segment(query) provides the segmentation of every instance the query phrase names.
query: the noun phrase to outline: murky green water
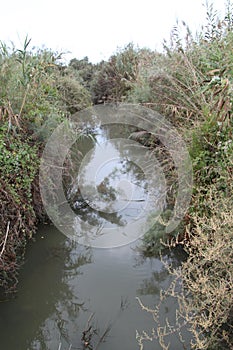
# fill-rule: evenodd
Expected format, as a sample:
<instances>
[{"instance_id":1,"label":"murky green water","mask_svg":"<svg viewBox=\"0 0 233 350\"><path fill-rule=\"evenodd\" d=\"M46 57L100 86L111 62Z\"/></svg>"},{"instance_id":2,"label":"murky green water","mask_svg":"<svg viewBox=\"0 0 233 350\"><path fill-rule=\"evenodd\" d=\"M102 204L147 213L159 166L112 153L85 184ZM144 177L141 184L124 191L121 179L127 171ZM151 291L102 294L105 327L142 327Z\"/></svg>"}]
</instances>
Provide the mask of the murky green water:
<instances>
[{"instance_id":1,"label":"murky green water","mask_svg":"<svg viewBox=\"0 0 233 350\"><path fill-rule=\"evenodd\" d=\"M94 313L92 324L98 333L93 339L96 345L109 324L111 328L104 342L100 344L99 349L105 350L110 349L114 350L125 349L130 350L139 349L135 338L136 330L150 330L154 325L151 316L142 311L135 297L139 296L145 305L152 307L158 303L160 290L167 287L171 280L160 260L153 258L143 259L134 248L136 244L113 249L88 249L71 242L67 239L52 226L42 226L36 236L36 242L30 245L24 266L21 272L19 289L16 298L0 304L0 349L9 350L26 350L39 349L57 350L61 342L61 349L68 349L72 343L72 349L83 349L82 333L91 314ZM177 306L171 298L164 308L164 316L174 319L174 313ZM180 344L175 335L172 339L171 349L180 349ZM155 349L156 343L145 343L145 349Z\"/></svg>"}]
</instances>

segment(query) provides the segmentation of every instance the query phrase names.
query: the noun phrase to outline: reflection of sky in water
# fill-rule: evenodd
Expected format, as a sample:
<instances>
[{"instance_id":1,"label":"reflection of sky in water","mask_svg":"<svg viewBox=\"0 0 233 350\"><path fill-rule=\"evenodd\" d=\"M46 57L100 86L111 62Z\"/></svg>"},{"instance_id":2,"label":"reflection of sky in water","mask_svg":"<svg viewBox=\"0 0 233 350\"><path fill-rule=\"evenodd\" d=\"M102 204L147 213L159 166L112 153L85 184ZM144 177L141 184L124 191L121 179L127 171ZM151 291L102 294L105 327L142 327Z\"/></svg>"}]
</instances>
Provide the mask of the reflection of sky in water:
<instances>
[{"instance_id":1,"label":"reflection of sky in water","mask_svg":"<svg viewBox=\"0 0 233 350\"><path fill-rule=\"evenodd\" d=\"M97 142L93 148L87 152L83 158L76 184L75 185L81 193L81 201L86 201L87 207L80 206L80 200L75 203L77 217L76 220L76 230L81 236L85 237L85 245L90 240L95 240L105 245L105 240L103 236L107 234L113 245L118 245L119 234L129 238L125 240L125 244L138 238L142 234L147 221L148 216L151 216L164 205L158 197L164 189L164 179L161 175L154 159L149 156L149 151L134 141L121 138L112 139L108 140L109 134L106 130L99 129L96 137ZM83 222L92 226L85 225Z\"/></svg>"}]
</instances>

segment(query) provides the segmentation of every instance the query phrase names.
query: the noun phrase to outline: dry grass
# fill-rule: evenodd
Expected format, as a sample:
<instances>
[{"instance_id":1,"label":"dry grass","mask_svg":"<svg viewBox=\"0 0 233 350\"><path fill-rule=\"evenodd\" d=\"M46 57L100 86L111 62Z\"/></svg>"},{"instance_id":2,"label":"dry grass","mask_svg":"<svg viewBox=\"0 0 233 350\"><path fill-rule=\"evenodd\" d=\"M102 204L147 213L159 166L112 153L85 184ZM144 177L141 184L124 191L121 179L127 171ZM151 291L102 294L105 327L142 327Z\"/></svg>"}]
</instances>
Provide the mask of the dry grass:
<instances>
[{"instance_id":1,"label":"dry grass","mask_svg":"<svg viewBox=\"0 0 233 350\"><path fill-rule=\"evenodd\" d=\"M162 349L169 349L166 338L173 333L179 334L182 342L182 335L183 331L187 332L187 325L192 338L191 344L186 344L192 349L200 350L219 349L233 349L233 246L233 205L231 197L226 198L222 195L213 187L206 198L205 205L211 209L211 216L193 216L192 230L191 226L186 228L190 237L189 243L186 242L184 249L188 252L188 258L182 265L181 269L172 270L170 266L166 266L175 278L170 287L167 291L161 293L161 304L154 310L149 309L141 304L142 308L147 312L151 313L156 324L151 335L145 333L137 334L137 339L141 350L143 349L144 342L150 340L158 339ZM159 314L161 310L161 306L165 299L172 296L178 300L179 307L177 311L175 326L168 323L161 326L159 319ZM182 280L182 287L179 286Z\"/></svg>"}]
</instances>

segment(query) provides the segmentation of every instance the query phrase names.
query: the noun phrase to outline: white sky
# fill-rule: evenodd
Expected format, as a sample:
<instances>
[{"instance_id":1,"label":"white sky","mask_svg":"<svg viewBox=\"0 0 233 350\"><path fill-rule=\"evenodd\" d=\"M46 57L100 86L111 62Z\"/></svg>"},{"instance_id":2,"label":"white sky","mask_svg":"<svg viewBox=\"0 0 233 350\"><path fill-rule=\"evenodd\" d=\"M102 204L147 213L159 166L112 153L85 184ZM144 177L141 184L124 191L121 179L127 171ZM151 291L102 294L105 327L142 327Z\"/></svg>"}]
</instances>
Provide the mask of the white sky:
<instances>
[{"instance_id":1,"label":"white sky","mask_svg":"<svg viewBox=\"0 0 233 350\"><path fill-rule=\"evenodd\" d=\"M33 40L31 46L45 47L57 51L72 52L66 55L67 59L74 57L81 58L88 56L91 62L95 62L108 58L119 47L123 47L130 42L137 44L141 47L148 47L152 49L160 49L163 38L169 38L169 34L177 19L186 21L192 29L197 28L204 23L205 17L204 0L114 0L68 0L61 2L53 0L1 0L0 7L1 14L0 25L0 40L6 42L13 41L17 48L21 48L26 35ZM221 12L224 8L224 0L213 0L214 7Z\"/></svg>"}]
</instances>

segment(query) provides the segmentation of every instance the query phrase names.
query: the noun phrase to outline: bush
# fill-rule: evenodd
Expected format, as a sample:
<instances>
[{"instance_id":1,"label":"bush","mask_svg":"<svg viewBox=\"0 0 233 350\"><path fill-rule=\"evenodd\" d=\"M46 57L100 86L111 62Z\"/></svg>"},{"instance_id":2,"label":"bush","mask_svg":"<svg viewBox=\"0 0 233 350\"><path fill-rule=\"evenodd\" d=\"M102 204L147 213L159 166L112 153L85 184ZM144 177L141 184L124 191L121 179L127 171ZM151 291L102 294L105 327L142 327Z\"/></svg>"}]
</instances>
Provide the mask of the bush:
<instances>
[{"instance_id":1,"label":"bush","mask_svg":"<svg viewBox=\"0 0 233 350\"><path fill-rule=\"evenodd\" d=\"M86 108L90 106L91 106L91 97L88 91L81 85L79 81L70 75L66 75L61 77L60 77L57 82L57 86L59 91L61 102L63 102L66 107L66 110L71 114L73 114Z\"/></svg>"},{"instance_id":2,"label":"bush","mask_svg":"<svg viewBox=\"0 0 233 350\"><path fill-rule=\"evenodd\" d=\"M91 87L91 91L93 98L95 104L106 102L121 102L125 101L130 91L132 83L137 79L138 69L139 49L134 48L134 44L130 43L123 49L118 51L115 55L111 56L107 62L102 62L96 70L93 76Z\"/></svg>"}]
</instances>

